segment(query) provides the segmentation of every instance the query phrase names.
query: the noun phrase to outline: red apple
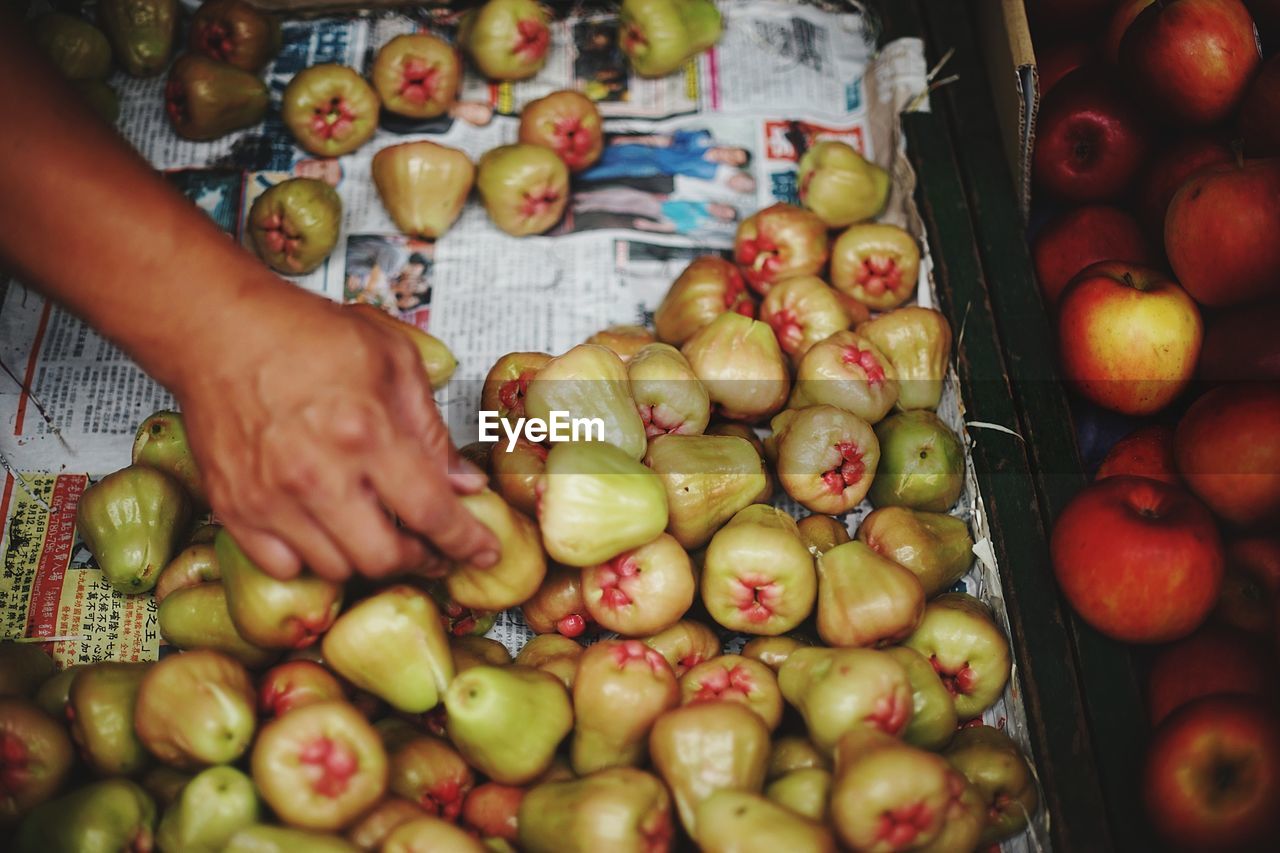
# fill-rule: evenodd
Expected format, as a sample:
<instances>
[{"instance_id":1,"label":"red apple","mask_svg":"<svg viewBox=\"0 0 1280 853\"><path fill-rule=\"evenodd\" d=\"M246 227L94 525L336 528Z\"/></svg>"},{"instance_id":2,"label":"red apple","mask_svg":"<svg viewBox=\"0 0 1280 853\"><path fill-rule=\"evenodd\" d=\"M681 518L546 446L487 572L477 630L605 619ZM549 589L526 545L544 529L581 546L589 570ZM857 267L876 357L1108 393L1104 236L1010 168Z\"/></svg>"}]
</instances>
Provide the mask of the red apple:
<instances>
[{"instance_id":1,"label":"red apple","mask_svg":"<svg viewBox=\"0 0 1280 853\"><path fill-rule=\"evenodd\" d=\"M1269 157L1280 155L1280 56L1275 56L1265 62L1247 90L1241 104L1237 120L1237 126L1247 155L1255 157Z\"/></svg>"},{"instance_id":2,"label":"red apple","mask_svg":"<svg viewBox=\"0 0 1280 853\"><path fill-rule=\"evenodd\" d=\"M1042 51L1036 50L1036 67L1041 98L1047 96L1065 76L1093 60L1095 52L1092 42L1085 40L1058 43Z\"/></svg>"},{"instance_id":3,"label":"red apple","mask_svg":"<svg viewBox=\"0 0 1280 853\"><path fill-rule=\"evenodd\" d=\"M1058 323L1060 360L1065 382L1083 397L1100 406L1129 415L1147 415L1161 410L1178 397L1193 375L1203 333L1199 311L1185 291L1158 271L1117 262L1103 262L1084 269L1067 287L1060 298Z\"/></svg>"},{"instance_id":4,"label":"red apple","mask_svg":"<svg viewBox=\"0 0 1280 853\"><path fill-rule=\"evenodd\" d=\"M1101 261L1124 261L1150 266L1156 259L1135 219L1128 213L1118 208L1105 205L1087 205L1066 211L1056 217L1037 235L1032 249L1037 278L1044 294L1051 305L1056 303L1067 283L1086 267Z\"/></svg>"},{"instance_id":5,"label":"red apple","mask_svg":"<svg viewBox=\"0 0 1280 853\"><path fill-rule=\"evenodd\" d=\"M1198 369L1198 377L1211 382L1221 382L1246 380L1265 381L1280 381L1280 337L1275 333L1280 327L1280 300L1265 303L1245 305L1212 314L1206 325L1206 332Z\"/></svg>"},{"instance_id":6,"label":"red apple","mask_svg":"<svg viewBox=\"0 0 1280 853\"><path fill-rule=\"evenodd\" d=\"M1232 541L1227 545L1227 555L1229 564L1256 579L1261 587L1271 596L1280 596L1280 536L1264 536L1243 537Z\"/></svg>"},{"instance_id":7,"label":"red apple","mask_svg":"<svg viewBox=\"0 0 1280 853\"><path fill-rule=\"evenodd\" d=\"M1214 166L1200 171L1186 182L1171 201L1165 220L1165 246L1174 274L1200 304L1215 306L1229 306L1280 295L1280 222L1280 158Z\"/></svg>"},{"instance_id":8,"label":"red apple","mask_svg":"<svg viewBox=\"0 0 1280 853\"><path fill-rule=\"evenodd\" d=\"M1148 749L1143 785L1147 812L1156 831L1180 849L1211 851L1274 849L1280 806L1280 718L1273 707L1255 698L1232 696L1205 697L1178 710L1156 733Z\"/></svg>"},{"instance_id":9,"label":"red apple","mask_svg":"<svg viewBox=\"0 0 1280 853\"><path fill-rule=\"evenodd\" d=\"M1121 641L1149 643L1166 642L1188 635L1204 620L1216 601L1223 574L1223 548L1213 519L1205 507L1182 489L1144 478L1117 476L1087 486L1067 506L1058 519L1051 537L1052 560L1056 577L1071 606L1094 628Z\"/></svg>"},{"instance_id":10,"label":"red apple","mask_svg":"<svg viewBox=\"0 0 1280 853\"><path fill-rule=\"evenodd\" d=\"M1132 23L1120 43L1120 65L1124 78L1130 80L1139 97L1173 124L1209 126L1226 119L1235 110L1260 62L1252 19L1241 0L1163 0L1144 9Z\"/></svg>"},{"instance_id":11,"label":"red apple","mask_svg":"<svg viewBox=\"0 0 1280 853\"><path fill-rule=\"evenodd\" d=\"M1241 694L1272 698L1276 690L1276 670L1269 653L1260 649L1252 637L1233 629L1216 626L1206 626L1190 636L1161 650L1149 670L1147 685L1147 702L1152 725L1158 725L1175 710L1201 697L1229 694Z\"/></svg>"},{"instance_id":12,"label":"red apple","mask_svg":"<svg viewBox=\"0 0 1280 853\"><path fill-rule=\"evenodd\" d=\"M1045 191L1069 201L1080 202L1100 201L1120 196L1127 190L1146 158L1149 145L1145 124L1115 84L1095 68L1081 68L1066 76L1044 100L1038 121L1038 136L1032 163L1033 180Z\"/></svg>"},{"instance_id":13,"label":"red apple","mask_svg":"<svg viewBox=\"0 0 1280 853\"><path fill-rule=\"evenodd\" d=\"M1178 138L1155 156L1139 181L1134 198L1135 210L1144 227L1158 240L1163 241L1164 225L1167 210L1171 201L1178 190L1192 174L1205 167L1233 162L1234 156L1227 144L1216 136L1192 135Z\"/></svg>"},{"instance_id":14,"label":"red apple","mask_svg":"<svg viewBox=\"0 0 1280 853\"><path fill-rule=\"evenodd\" d=\"M1095 481L1115 476L1137 476L1157 480L1173 486L1181 485L1174 463L1173 445L1174 431L1172 427L1161 424L1151 424L1139 428L1119 440L1104 457L1095 475Z\"/></svg>"},{"instance_id":15,"label":"red apple","mask_svg":"<svg viewBox=\"0 0 1280 853\"><path fill-rule=\"evenodd\" d=\"M1101 52L1104 59L1112 65L1118 65L1120 60L1120 43L1130 26L1140 13L1153 3L1153 0L1120 0L1114 7L1102 37Z\"/></svg>"},{"instance_id":16,"label":"red apple","mask_svg":"<svg viewBox=\"0 0 1280 853\"><path fill-rule=\"evenodd\" d=\"M1178 425L1175 437L1175 459L1180 473L1190 488L1220 517L1235 525L1244 526L1260 525L1280 519L1280 387L1273 383L1235 383L1210 390L1194 402Z\"/></svg>"}]
</instances>

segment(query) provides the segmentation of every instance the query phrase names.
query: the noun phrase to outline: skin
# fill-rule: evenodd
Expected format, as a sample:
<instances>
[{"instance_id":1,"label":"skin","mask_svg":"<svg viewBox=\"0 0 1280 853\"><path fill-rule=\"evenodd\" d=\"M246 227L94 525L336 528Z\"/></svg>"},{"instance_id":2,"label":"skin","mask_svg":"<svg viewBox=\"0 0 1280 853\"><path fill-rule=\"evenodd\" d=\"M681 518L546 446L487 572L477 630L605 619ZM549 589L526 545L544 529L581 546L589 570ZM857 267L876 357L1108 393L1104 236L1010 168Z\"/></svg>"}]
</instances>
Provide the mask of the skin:
<instances>
[{"instance_id":1,"label":"skin","mask_svg":"<svg viewBox=\"0 0 1280 853\"><path fill-rule=\"evenodd\" d=\"M19 21L0 11L0 114L9 117L0 150L0 265L84 319L175 394L187 419L191 443L207 485L212 507L246 552L268 573L285 580L306 567L337 582L356 572L379 577L444 557L490 567L499 557L497 540L462 508L457 495L483 489L485 476L461 460L432 401L427 375L411 342L283 280L238 246L89 111L30 44ZM104 211L101 216L68 216L68 211ZM396 529L387 509L398 516L405 527Z\"/></svg>"}]
</instances>

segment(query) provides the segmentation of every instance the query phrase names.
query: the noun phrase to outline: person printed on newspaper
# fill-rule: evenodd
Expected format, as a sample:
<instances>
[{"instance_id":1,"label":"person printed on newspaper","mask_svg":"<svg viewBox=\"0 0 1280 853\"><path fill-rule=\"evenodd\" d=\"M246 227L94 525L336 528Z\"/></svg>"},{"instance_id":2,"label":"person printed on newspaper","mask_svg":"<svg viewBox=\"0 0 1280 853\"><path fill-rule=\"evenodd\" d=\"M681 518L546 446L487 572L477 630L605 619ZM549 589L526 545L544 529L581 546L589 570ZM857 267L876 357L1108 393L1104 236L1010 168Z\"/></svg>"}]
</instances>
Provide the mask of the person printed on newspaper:
<instances>
[{"instance_id":1,"label":"person printed on newspaper","mask_svg":"<svg viewBox=\"0 0 1280 853\"><path fill-rule=\"evenodd\" d=\"M458 455L434 402L423 366L409 339L385 334L380 325L283 280L232 239L87 108L28 38L14 10L0 5L0 200L0 268L92 324L173 393L187 418L190 439L217 515L248 554L273 576L289 578L305 567L324 577L342 581L354 572L379 577L440 561L463 560L486 568L499 560L499 542L462 506L458 495L482 490L486 477Z\"/></svg>"}]
</instances>

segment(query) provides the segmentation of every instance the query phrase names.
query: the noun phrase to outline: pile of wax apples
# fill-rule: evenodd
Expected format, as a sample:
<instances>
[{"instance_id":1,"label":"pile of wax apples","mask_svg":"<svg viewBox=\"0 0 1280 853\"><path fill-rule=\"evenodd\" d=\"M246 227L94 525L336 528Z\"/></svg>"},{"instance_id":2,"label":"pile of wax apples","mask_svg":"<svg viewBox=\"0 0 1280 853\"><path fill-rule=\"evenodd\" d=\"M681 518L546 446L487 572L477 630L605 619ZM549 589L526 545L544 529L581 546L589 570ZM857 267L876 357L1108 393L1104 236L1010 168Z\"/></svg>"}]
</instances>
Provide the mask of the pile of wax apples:
<instances>
[{"instance_id":1,"label":"pile of wax apples","mask_svg":"<svg viewBox=\"0 0 1280 853\"><path fill-rule=\"evenodd\" d=\"M952 333L939 313L910 305L865 318L868 309L909 294L914 278L891 240L872 247L835 289L816 276L828 261L828 225L874 217L888 196L888 176L844 147L816 146L803 163L806 208L771 207L744 223L735 252L745 270L716 255L693 260L656 310L655 328L613 327L562 354L508 353L488 371L481 407L511 419L559 411L604 423L604 441L468 445L463 452L491 474L490 487L462 502L502 542L502 560L488 570L460 563L383 582L338 583L308 572L285 582L261 572L216 524L195 524L206 502L179 414L158 412L139 427L131 465L87 487L76 509L81 538L117 591L155 594L160 633L177 651L154 663L96 662L51 675L49 660L31 646L0 646L0 806L16 851L159 850L622 851L971 851L1022 831L1039 804L1033 774L1013 740L979 718L1002 694L1011 673L1011 647L982 601L952 590L971 564L973 544L965 522L949 514L964 488L962 443L937 416ZM447 381L455 362L442 342L366 306L354 306L416 342L433 385ZM514 658L485 634L498 611L519 607L534 636ZM875 507L852 536L841 519L867 497ZM766 502L779 490L811 513L799 520ZM82 787L62 791L77 760Z\"/></svg>"},{"instance_id":2,"label":"pile of wax apples","mask_svg":"<svg viewBox=\"0 0 1280 853\"><path fill-rule=\"evenodd\" d=\"M189 27L188 51L169 64L179 20L178 0L104 0L99 6L104 33L82 19L55 12L32 22L39 41L61 71L92 98L105 101L104 115L114 122L119 106L101 79L110 69L112 48L120 65L133 76L154 76L168 70L164 106L176 134L191 140L212 140L262 122L271 102L267 86L258 74L280 49L280 22L243 0L208 0L196 11ZM545 64L551 36L547 12L534 0L488 0L461 17L456 47L426 32L396 36L378 52L368 81L350 67L331 63L310 67L295 75L282 95L281 118L301 148L319 157L336 157L356 151L373 137L382 111L417 120L442 116L455 105L462 73L461 48L476 71L494 82L532 78ZM474 182L495 225L516 236L546 232L562 218L569 192L569 174L592 165L602 152L600 117L592 101L575 92L559 92L530 104L523 112L519 142L487 152L475 166L463 151L424 141L391 146L373 157L373 177L380 196L396 225L410 235L434 239L444 233L458 217ZM341 200L327 182L299 177L274 186L258 199L250 214L250 237L260 256L278 272L296 276L316 269L335 245L341 221ZM623 0L619 12L619 43L639 77L661 77L674 72L721 37L721 16L711 0Z\"/></svg>"},{"instance_id":3,"label":"pile of wax apples","mask_svg":"<svg viewBox=\"0 0 1280 853\"><path fill-rule=\"evenodd\" d=\"M1058 344L1064 379L1083 398L1106 409L1147 419L1111 450L1091 485L1067 507L1053 530L1055 574L1072 606L1096 629L1128 643L1160 644L1149 677L1150 719L1156 729L1148 751L1143 789L1153 827L1181 846L1219 850L1275 838L1280 805L1280 715L1274 710L1280 565L1280 275L1280 57L1260 55L1254 25L1269 55L1280 36L1280 4L1271 0L1091 0L1085 3L1027 0L1037 37L1043 97L1033 175L1044 196L1068 205L1040 231L1032 249L1040 285L1057 318Z\"/></svg>"}]
</instances>

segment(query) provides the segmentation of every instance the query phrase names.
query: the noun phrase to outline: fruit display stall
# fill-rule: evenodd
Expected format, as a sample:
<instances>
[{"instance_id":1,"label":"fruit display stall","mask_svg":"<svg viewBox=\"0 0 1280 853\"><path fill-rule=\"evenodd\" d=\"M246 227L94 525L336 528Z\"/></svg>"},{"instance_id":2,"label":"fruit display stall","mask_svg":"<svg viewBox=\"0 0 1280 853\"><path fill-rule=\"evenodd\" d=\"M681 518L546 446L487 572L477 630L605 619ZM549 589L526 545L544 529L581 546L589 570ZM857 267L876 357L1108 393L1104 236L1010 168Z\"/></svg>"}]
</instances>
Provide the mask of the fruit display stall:
<instances>
[{"instance_id":1,"label":"fruit display stall","mask_svg":"<svg viewBox=\"0 0 1280 853\"><path fill-rule=\"evenodd\" d=\"M0 824L15 849L81 850L100 831L109 850L798 850L1158 850L1140 790L1147 739L1146 656L1091 629L1112 579L1074 587L1059 543L1123 554L1123 543L1099 541L1082 488L1091 420L1059 380L1055 320L1041 301L970 6L927 2L863 4L644 0L619 4L504 1L349 15L311 7L277 25L238 0L173 5L139 31L107 0L93 32L86 17L36 19L35 36L87 98L193 201L277 271L416 346L453 437L492 485L465 503L504 543L503 561L381 583L272 579L210 523L180 417L165 393L81 324L14 282L4 296L2 358L22 388L5 396L5 638L0 659ZM563 411L601 421L603 443L515 440L501 425ZM147 530L122 528L115 507L146 495ZM142 537L163 559L139 562L128 538ZM1107 632L1141 640L1142 624L1120 619ZM497 443L475 442L491 411Z\"/></svg>"}]
</instances>

